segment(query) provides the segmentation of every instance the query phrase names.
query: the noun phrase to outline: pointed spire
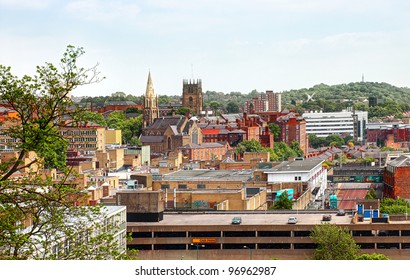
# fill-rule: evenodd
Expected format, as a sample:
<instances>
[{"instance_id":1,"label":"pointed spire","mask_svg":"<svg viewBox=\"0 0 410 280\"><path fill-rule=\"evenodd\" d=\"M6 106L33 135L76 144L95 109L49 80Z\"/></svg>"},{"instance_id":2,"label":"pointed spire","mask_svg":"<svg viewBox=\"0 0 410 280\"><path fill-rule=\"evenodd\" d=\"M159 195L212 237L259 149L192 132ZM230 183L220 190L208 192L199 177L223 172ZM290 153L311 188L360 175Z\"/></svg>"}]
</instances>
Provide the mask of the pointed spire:
<instances>
[{"instance_id":1,"label":"pointed spire","mask_svg":"<svg viewBox=\"0 0 410 280\"><path fill-rule=\"evenodd\" d=\"M146 97L151 99L155 97L153 85L150 70L149 72L147 84L146 91Z\"/></svg>"}]
</instances>

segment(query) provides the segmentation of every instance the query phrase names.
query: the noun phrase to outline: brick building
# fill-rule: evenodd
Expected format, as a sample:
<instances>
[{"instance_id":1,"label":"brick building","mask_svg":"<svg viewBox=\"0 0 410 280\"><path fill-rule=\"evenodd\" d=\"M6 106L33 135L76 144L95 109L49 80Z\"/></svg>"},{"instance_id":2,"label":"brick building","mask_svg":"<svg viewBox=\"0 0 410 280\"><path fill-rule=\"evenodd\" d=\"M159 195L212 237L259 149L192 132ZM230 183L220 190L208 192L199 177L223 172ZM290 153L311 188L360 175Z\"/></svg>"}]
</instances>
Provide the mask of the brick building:
<instances>
[{"instance_id":1,"label":"brick building","mask_svg":"<svg viewBox=\"0 0 410 280\"><path fill-rule=\"evenodd\" d=\"M167 153L176 151L178 147L188 144L202 144L202 134L201 129L199 129L196 122L192 120L188 120L185 116L168 116L155 119L153 124L143 129L140 138L142 145L149 145L151 148L151 153Z\"/></svg>"},{"instance_id":2,"label":"brick building","mask_svg":"<svg viewBox=\"0 0 410 280\"><path fill-rule=\"evenodd\" d=\"M99 113L111 112L116 111L124 111L130 108L134 108L139 110L143 109L143 105L139 104L134 103L136 102L130 101L108 101L106 105L103 107L98 108L97 111ZM93 111L93 108L90 108L91 111Z\"/></svg>"},{"instance_id":3,"label":"brick building","mask_svg":"<svg viewBox=\"0 0 410 280\"><path fill-rule=\"evenodd\" d=\"M276 122L281 128L281 138L282 142L284 142L289 146L294 140L299 144L301 149L306 156L308 153L308 136L306 132L306 122L304 118L295 113L291 112L289 114L279 117Z\"/></svg>"},{"instance_id":4,"label":"brick building","mask_svg":"<svg viewBox=\"0 0 410 280\"><path fill-rule=\"evenodd\" d=\"M270 112L275 111L280 112L281 110L281 93L276 93L271 90L267 90L266 93L261 93L261 95L253 98L251 101L246 101L244 105L243 112L246 112L252 114L256 112L266 112L266 111Z\"/></svg>"},{"instance_id":5,"label":"brick building","mask_svg":"<svg viewBox=\"0 0 410 280\"><path fill-rule=\"evenodd\" d=\"M405 124L399 123L371 123L367 124L366 133L367 144L372 144L380 146L384 146L388 143L391 147L395 143L403 143L405 147L410 141L410 124Z\"/></svg>"},{"instance_id":6,"label":"brick building","mask_svg":"<svg viewBox=\"0 0 410 280\"><path fill-rule=\"evenodd\" d=\"M212 160L222 160L223 156L227 153L227 151L231 149L230 145L226 142L224 143L208 143L196 144L190 143L178 148L178 149L186 159L193 161Z\"/></svg>"},{"instance_id":7,"label":"brick building","mask_svg":"<svg viewBox=\"0 0 410 280\"><path fill-rule=\"evenodd\" d=\"M384 174L384 197L399 198L410 199L410 155L402 155L391 162L387 163Z\"/></svg>"}]
</instances>

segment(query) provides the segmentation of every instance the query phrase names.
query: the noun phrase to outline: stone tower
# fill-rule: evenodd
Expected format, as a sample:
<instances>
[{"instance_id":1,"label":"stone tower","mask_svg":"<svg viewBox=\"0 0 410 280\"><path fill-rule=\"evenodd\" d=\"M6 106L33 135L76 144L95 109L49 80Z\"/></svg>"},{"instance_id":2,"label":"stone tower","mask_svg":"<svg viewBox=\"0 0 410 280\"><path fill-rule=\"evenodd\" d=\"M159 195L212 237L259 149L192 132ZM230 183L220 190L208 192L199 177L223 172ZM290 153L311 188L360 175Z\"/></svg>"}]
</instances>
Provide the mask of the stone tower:
<instances>
[{"instance_id":1,"label":"stone tower","mask_svg":"<svg viewBox=\"0 0 410 280\"><path fill-rule=\"evenodd\" d=\"M143 126L144 128L151 125L157 117L158 119L159 117L158 100L154 93L154 90L151 76L150 72L149 72L147 84L146 91L144 99L143 120Z\"/></svg>"},{"instance_id":2,"label":"stone tower","mask_svg":"<svg viewBox=\"0 0 410 280\"><path fill-rule=\"evenodd\" d=\"M189 80L185 79L184 81L183 79L183 85L182 106L185 107L190 108L193 112L195 115L199 116L201 113L203 109L203 100L202 87L202 83L200 79L196 80Z\"/></svg>"}]
</instances>

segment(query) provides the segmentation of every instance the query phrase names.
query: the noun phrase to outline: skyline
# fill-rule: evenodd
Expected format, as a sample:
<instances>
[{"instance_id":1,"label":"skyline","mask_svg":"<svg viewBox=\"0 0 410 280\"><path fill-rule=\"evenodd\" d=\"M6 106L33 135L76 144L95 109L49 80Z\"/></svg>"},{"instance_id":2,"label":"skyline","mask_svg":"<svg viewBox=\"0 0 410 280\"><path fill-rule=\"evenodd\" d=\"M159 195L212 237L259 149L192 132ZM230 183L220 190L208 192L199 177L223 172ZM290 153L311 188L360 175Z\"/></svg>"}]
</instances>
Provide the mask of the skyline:
<instances>
[{"instance_id":1,"label":"skyline","mask_svg":"<svg viewBox=\"0 0 410 280\"><path fill-rule=\"evenodd\" d=\"M272 90L276 92L310 87L322 83L330 85L361 81L363 74L365 81L384 82L401 87L410 87L407 75L410 58L406 51L410 48L410 19L409 14L410 2L402 0L359 0L333 0L257 0L253 1L215 0L202 1L174 0L107 0L103 1L91 0L59 1L55 0L0 0L0 64L11 66L13 75L34 74L35 66L50 62L57 64L68 44L84 48L85 54L77 64L82 67L90 67L99 62L98 70L107 78L98 84L83 86L73 92L73 96L106 96L118 91L138 96L144 94L150 70L156 95L181 95L183 79L202 79L203 92L207 90L228 93L237 91L246 94L255 89L261 91Z\"/></svg>"}]
</instances>

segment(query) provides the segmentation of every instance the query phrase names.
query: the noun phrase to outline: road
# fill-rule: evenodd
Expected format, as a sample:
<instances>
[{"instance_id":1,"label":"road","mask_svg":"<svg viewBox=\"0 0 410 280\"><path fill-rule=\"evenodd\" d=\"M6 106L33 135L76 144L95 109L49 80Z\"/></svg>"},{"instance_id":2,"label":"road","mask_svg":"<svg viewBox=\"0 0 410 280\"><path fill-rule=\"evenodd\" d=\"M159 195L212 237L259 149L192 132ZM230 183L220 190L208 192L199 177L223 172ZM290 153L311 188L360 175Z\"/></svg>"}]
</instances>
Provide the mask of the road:
<instances>
[{"instance_id":1,"label":"road","mask_svg":"<svg viewBox=\"0 0 410 280\"><path fill-rule=\"evenodd\" d=\"M336 194L338 199L338 208L348 210L352 209L356 209L356 200L359 199L364 199L368 191L370 184L368 183L342 183L344 184L339 184L339 188L336 190Z\"/></svg>"}]
</instances>

